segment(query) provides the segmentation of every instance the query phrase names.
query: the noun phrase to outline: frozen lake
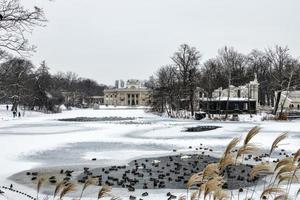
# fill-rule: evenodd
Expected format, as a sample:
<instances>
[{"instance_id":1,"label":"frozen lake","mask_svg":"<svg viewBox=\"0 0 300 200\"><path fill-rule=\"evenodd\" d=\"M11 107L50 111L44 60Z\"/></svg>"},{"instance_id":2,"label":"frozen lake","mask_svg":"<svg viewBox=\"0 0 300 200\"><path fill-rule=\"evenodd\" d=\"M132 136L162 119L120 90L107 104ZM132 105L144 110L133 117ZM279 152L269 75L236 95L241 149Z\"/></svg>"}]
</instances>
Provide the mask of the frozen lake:
<instances>
[{"instance_id":1,"label":"frozen lake","mask_svg":"<svg viewBox=\"0 0 300 200\"><path fill-rule=\"evenodd\" d=\"M142 109L111 109L95 110L87 109L85 110L78 110L66 111L62 113L49 115L28 113L29 117L13 120L7 116L1 121L0 128L0 162L6 164L1 166L0 177L0 181L1 185L8 185L11 181L6 179L10 176L21 171L37 167L51 167L84 164L106 166L117 164L125 164L137 158L150 157L173 154L173 149L180 153L191 152L201 144L213 149L215 155L219 155L224 149L228 142L234 137L239 137L243 136L253 127L257 125L262 128L261 133L254 138L253 142L258 144L264 149L269 149L273 140L281 133L285 131L289 132L289 138L280 146L290 152L294 152L299 148L300 140L300 121L282 122L261 122L258 117L240 122L214 122L206 120L202 121L169 119L157 116L147 112ZM212 125L219 126L222 128L203 132L184 132L183 130L188 127L198 126L199 125ZM74 121L60 121L59 119L77 118L78 117L92 117L96 118L111 117L116 117L121 118L118 120ZM161 195L159 190L155 192L157 196ZM96 162L92 161L91 158L97 158ZM166 190L161 190L163 194Z\"/></svg>"}]
</instances>

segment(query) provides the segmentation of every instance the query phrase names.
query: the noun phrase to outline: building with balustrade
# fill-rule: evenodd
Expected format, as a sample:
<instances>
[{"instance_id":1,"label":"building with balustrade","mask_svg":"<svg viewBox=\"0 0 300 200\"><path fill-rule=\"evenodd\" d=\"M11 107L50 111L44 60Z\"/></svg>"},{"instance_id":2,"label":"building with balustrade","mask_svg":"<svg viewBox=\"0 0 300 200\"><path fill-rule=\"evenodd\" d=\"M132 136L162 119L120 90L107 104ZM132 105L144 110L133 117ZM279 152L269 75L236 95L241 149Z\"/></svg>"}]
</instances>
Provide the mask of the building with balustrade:
<instances>
[{"instance_id":1,"label":"building with balustrade","mask_svg":"<svg viewBox=\"0 0 300 200\"><path fill-rule=\"evenodd\" d=\"M219 88L213 91L212 98L208 98L206 94L200 91L198 94L199 105L200 109L206 112L213 113L213 114L220 113L226 113L224 112L233 113L256 113L259 107L258 98L259 83L258 82L256 74L254 80L249 82L250 83L240 86L236 86L230 85L230 88ZM229 98L228 96L229 93Z\"/></svg>"},{"instance_id":2,"label":"building with balustrade","mask_svg":"<svg viewBox=\"0 0 300 200\"><path fill-rule=\"evenodd\" d=\"M151 101L151 90L145 87L143 82L139 80L133 79L131 79L125 82L121 80L117 80L115 83L115 87L107 89L104 90L104 104L106 105L121 106L146 106L150 105Z\"/></svg>"}]
</instances>

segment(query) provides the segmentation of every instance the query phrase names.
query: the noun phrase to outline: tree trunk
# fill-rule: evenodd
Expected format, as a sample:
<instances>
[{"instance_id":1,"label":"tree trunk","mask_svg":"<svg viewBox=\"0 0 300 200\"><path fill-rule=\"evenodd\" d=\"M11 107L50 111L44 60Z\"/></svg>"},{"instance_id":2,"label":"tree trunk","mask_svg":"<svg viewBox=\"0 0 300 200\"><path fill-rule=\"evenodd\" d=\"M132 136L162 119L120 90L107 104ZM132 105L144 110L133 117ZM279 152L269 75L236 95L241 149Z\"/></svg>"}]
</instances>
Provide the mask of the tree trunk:
<instances>
[{"instance_id":1,"label":"tree trunk","mask_svg":"<svg viewBox=\"0 0 300 200\"><path fill-rule=\"evenodd\" d=\"M229 118L228 117L229 104L230 96L230 92L231 78L231 74L229 75L228 86L228 93L226 105L226 110L225 119Z\"/></svg>"},{"instance_id":2,"label":"tree trunk","mask_svg":"<svg viewBox=\"0 0 300 200\"><path fill-rule=\"evenodd\" d=\"M191 114L193 118L194 115L194 93L195 92L191 91L190 98L190 102Z\"/></svg>"},{"instance_id":3,"label":"tree trunk","mask_svg":"<svg viewBox=\"0 0 300 200\"><path fill-rule=\"evenodd\" d=\"M211 119L210 108L210 98L207 97L207 110L208 118Z\"/></svg>"},{"instance_id":4,"label":"tree trunk","mask_svg":"<svg viewBox=\"0 0 300 200\"><path fill-rule=\"evenodd\" d=\"M278 110L280 100L281 96L281 92L280 90L277 94L276 100L273 112L274 115L276 115Z\"/></svg>"},{"instance_id":5,"label":"tree trunk","mask_svg":"<svg viewBox=\"0 0 300 200\"><path fill-rule=\"evenodd\" d=\"M286 95L283 102L281 106L280 115L281 116L282 116L284 107L284 105L289 94L290 86L292 79L293 75L293 71L292 71L290 76L289 79L287 90Z\"/></svg>"}]
</instances>

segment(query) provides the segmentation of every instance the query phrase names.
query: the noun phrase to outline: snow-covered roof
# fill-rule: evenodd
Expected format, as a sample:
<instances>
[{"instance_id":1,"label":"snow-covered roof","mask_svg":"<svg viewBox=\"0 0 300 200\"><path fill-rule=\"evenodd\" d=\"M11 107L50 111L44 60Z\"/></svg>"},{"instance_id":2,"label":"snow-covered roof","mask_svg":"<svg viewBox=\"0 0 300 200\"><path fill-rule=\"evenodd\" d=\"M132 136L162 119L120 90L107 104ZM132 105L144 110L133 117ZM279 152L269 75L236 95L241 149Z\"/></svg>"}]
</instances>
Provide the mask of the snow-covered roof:
<instances>
[{"instance_id":1,"label":"snow-covered roof","mask_svg":"<svg viewBox=\"0 0 300 200\"><path fill-rule=\"evenodd\" d=\"M248 100L252 101L256 101L257 100L250 98L252 99L245 98L231 97L230 96L229 101L250 101ZM222 97L218 98L212 98L208 100L217 101L226 101L229 99L226 97ZM203 100L207 100L207 98L203 98Z\"/></svg>"}]
</instances>

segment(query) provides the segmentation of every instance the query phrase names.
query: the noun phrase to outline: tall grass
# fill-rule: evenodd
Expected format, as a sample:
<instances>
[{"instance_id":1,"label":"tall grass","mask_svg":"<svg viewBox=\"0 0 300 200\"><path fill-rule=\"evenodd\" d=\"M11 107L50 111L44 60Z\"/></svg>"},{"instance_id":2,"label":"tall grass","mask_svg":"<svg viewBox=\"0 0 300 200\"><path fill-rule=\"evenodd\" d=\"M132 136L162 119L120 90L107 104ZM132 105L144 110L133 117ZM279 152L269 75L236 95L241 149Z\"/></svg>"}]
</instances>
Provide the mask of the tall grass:
<instances>
[{"instance_id":1,"label":"tall grass","mask_svg":"<svg viewBox=\"0 0 300 200\"><path fill-rule=\"evenodd\" d=\"M234 156L233 149L235 149L240 142L240 138L233 138L226 147L218 163L212 163L207 165L202 171L191 176L188 182L187 187L189 188L198 184L200 186L197 191L197 199L199 200L202 193L204 200L208 198L213 200L228 199L232 199L234 195L228 195L229 193L221 187L224 182L223 171L228 165L237 165L237 160L245 154L250 154L258 152L260 148L255 144L249 142L259 133L260 127L254 127L248 132L243 141L242 146L240 146ZM265 176L265 180L268 175L272 175L270 182L273 181L273 184L269 184L265 188L266 180L264 182L264 188L261 194L256 198L254 196L258 182L255 183L251 196L248 198L248 187L245 199L250 199L253 200L259 198L262 199L267 199L271 197L275 200L285 200L289 199L290 190L291 184L299 179L297 173L300 168L300 164L299 160L300 156L300 149L292 155L293 157L281 159L274 167L269 161L265 162L264 161L254 166L250 173L250 177L254 180L256 176ZM272 144L269 153L269 159L281 142L288 137L287 133L284 133L275 138ZM300 195L300 188L295 195L295 198ZM282 186L285 182L287 188L284 190ZM194 200L195 195L192 195L193 199ZM277 186L273 185L277 182ZM242 187L239 191L243 191ZM241 198L239 194L237 198Z\"/></svg>"}]
</instances>

